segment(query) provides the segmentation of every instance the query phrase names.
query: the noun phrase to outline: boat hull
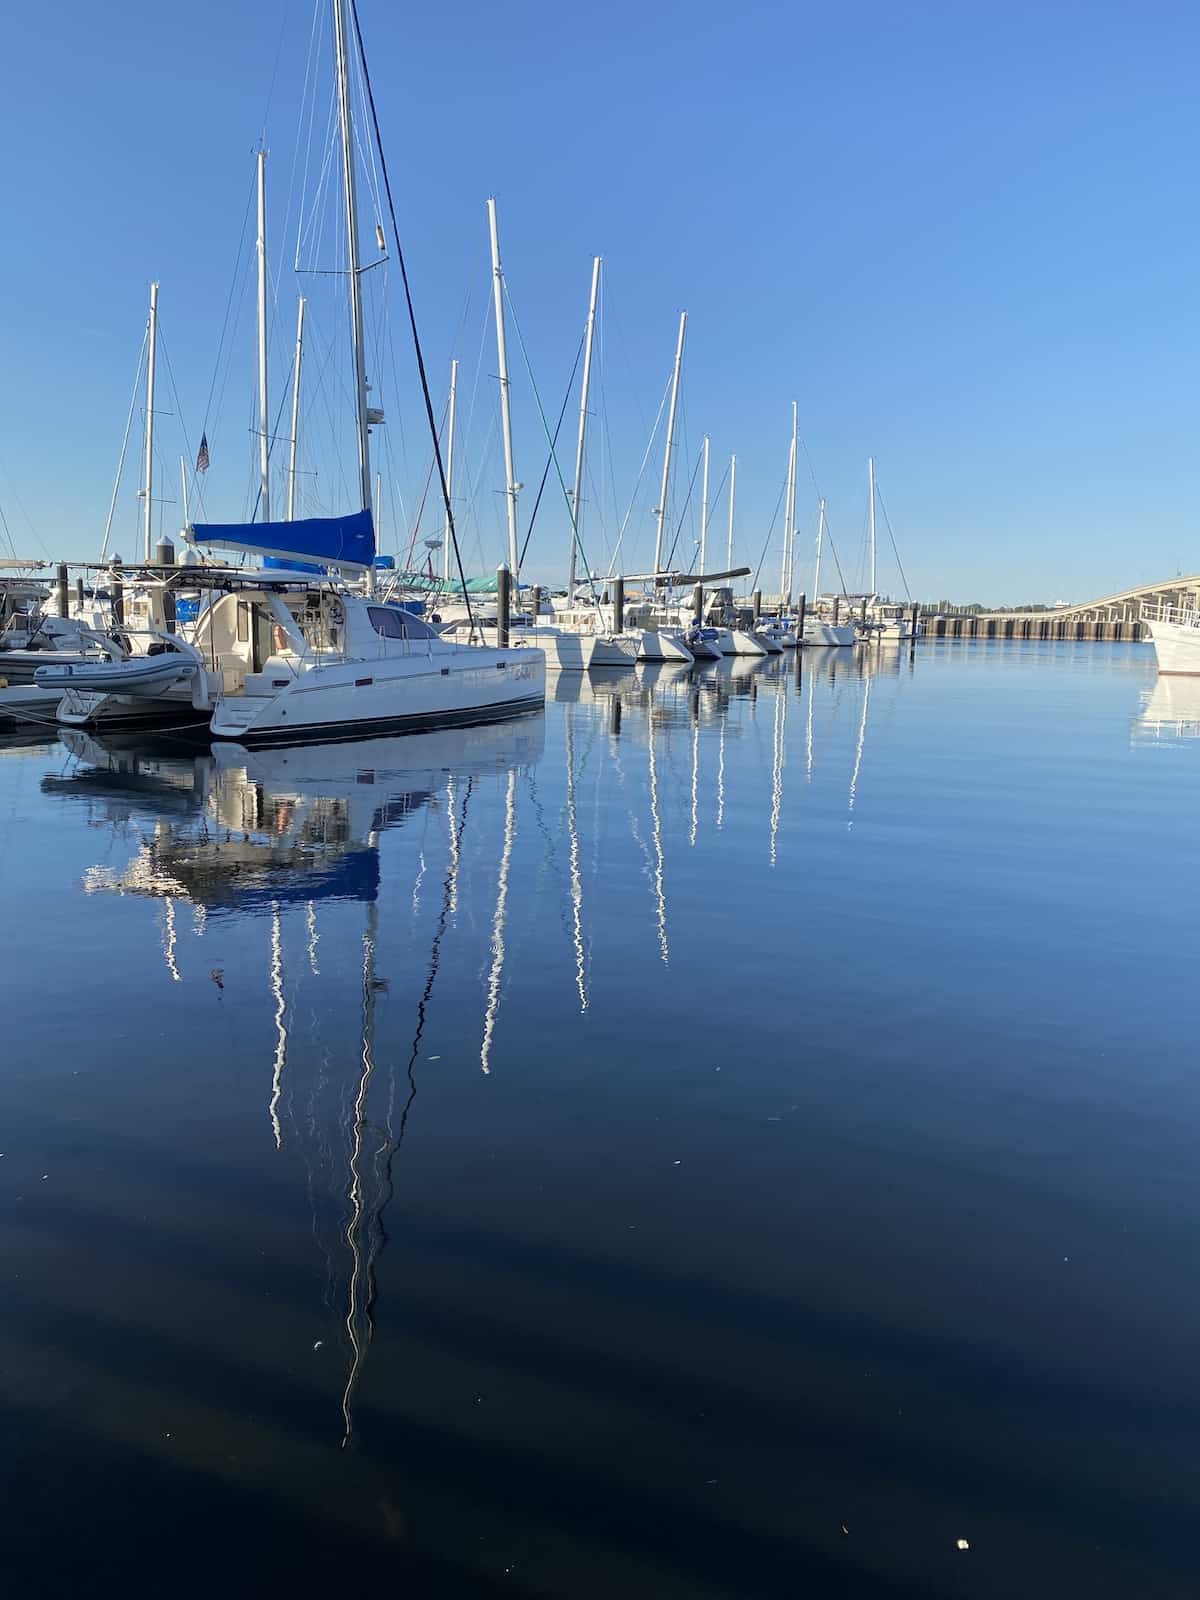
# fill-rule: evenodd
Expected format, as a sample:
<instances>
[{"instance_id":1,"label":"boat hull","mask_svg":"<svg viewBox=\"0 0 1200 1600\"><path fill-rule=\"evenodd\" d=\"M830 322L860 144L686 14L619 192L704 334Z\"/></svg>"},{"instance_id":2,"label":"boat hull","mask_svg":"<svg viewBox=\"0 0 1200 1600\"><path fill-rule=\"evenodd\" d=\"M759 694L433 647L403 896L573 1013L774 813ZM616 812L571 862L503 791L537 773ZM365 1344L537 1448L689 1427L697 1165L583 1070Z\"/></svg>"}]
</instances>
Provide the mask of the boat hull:
<instances>
[{"instance_id":1,"label":"boat hull","mask_svg":"<svg viewBox=\"0 0 1200 1600\"><path fill-rule=\"evenodd\" d=\"M50 665L77 664L83 665L95 662L98 658L96 654L88 655L64 651L44 650L17 650L0 651L0 679L5 679L11 687L34 684L35 672L40 668Z\"/></svg>"},{"instance_id":2,"label":"boat hull","mask_svg":"<svg viewBox=\"0 0 1200 1600\"><path fill-rule=\"evenodd\" d=\"M805 624L803 643L805 647L838 647L853 646L856 641L856 631L853 625L831 624L810 621Z\"/></svg>"},{"instance_id":3,"label":"boat hull","mask_svg":"<svg viewBox=\"0 0 1200 1600\"><path fill-rule=\"evenodd\" d=\"M167 653L157 656L143 656L120 661L93 661L38 666L34 676L34 683L47 690L58 689L60 693L71 689L132 697L156 697L174 686L184 684L196 674L199 666L194 658Z\"/></svg>"},{"instance_id":4,"label":"boat hull","mask_svg":"<svg viewBox=\"0 0 1200 1600\"><path fill-rule=\"evenodd\" d=\"M1196 625L1163 621L1146 621L1145 625L1153 643L1159 672L1164 675L1200 675L1200 618Z\"/></svg>"},{"instance_id":5,"label":"boat hull","mask_svg":"<svg viewBox=\"0 0 1200 1600\"><path fill-rule=\"evenodd\" d=\"M722 640L722 647L725 654L737 656L756 657L765 656L768 652L764 644L753 634L744 630L734 629L728 631L728 642Z\"/></svg>"},{"instance_id":6,"label":"boat hull","mask_svg":"<svg viewBox=\"0 0 1200 1600\"><path fill-rule=\"evenodd\" d=\"M620 668L633 666L637 660L638 650L638 641L631 637L606 637L597 635L594 641L591 664L592 668Z\"/></svg>"},{"instance_id":7,"label":"boat hull","mask_svg":"<svg viewBox=\"0 0 1200 1600\"><path fill-rule=\"evenodd\" d=\"M648 629L642 632L637 658L646 661L664 661L691 664L695 658L681 636L667 629L655 630Z\"/></svg>"},{"instance_id":8,"label":"boat hull","mask_svg":"<svg viewBox=\"0 0 1200 1600\"><path fill-rule=\"evenodd\" d=\"M464 647L461 651L370 661L340 662L302 673L272 696L225 696L219 701L210 723L213 737L248 744L297 744L352 739L390 732L413 732L493 720L538 709L545 701L546 660L541 648L500 649Z\"/></svg>"},{"instance_id":9,"label":"boat hull","mask_svg":"<svg viewBox=\"0 0 1200 1600\"><path fill-rule=\"evenodd\" d=\"M0 688L0 732L10 732L15 728L27 725L48 725L53 732L57 708L62 695L58 692L44 690L30 683Z\"/></svg>"}]
</instances>

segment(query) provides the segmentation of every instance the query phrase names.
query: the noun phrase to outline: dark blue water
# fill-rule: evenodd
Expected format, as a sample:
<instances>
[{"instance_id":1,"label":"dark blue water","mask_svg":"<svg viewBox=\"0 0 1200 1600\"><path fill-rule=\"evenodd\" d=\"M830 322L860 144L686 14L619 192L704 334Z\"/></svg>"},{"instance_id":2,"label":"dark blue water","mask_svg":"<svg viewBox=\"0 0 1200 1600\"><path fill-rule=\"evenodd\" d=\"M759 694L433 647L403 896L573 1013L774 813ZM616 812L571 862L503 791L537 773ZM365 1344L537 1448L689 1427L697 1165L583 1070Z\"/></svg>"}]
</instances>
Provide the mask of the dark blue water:
<instances>
[{"instance_id":1,"label":"dark blue water","mask_svg":"<svg viewBox=\"0 0 1200 1600\"><path fill-rule=\"evenodd\" d=\"M0 1102L0 1385L4 1592L24 1596L322 1593L363 1580L421 1597L1193 1596L1197 1588L1200 1397L1200 1096L1195 1069L1200 692L1165 700L1142 647L950 643L709 669L560 681L544 715L489 729L258 755L196 747L45 743L0 750L0 961L5 995Z\"/></svg>"}]
</instances>

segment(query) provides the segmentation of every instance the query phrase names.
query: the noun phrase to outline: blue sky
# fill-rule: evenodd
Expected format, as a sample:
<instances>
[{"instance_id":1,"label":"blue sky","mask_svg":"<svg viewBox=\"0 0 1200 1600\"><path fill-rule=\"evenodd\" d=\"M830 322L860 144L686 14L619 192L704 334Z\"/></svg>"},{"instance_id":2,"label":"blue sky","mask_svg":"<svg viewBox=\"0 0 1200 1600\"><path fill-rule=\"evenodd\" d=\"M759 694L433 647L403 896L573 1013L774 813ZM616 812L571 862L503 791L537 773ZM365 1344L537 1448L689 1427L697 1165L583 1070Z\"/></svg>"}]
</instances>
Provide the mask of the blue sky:
<instances>
[{"instance_id":1,"label":"blue sky","mask_svg":"<svg viewBox=\"0 0 1200 1600\"><path fill-rule=\"evenodd\" d=\"M1200 15L1186 5L645 6L618 0L600 12L538 3L411 8L359 1L427 357L440 395L452 349L479 398L460 453L478 486L461 514L470 566L492 566L502 555L499 457L487 434L493 407L485 198L499 196L506 277L546 409L557 413L579 340L593 252L606 257L605 406L595 405L593 475L611 450L616 509L598 494L585 512L585 544L599 565L624 508L669 369L679 308L690 312L677 510L704 431L713 437L714 481L738 452L738 555L776 574L778 534L767 535L785 467L792 397L849 579L858 573L869 452L876 455L881 486L914 594L995 601L1082 597L1200 565L1194 526L1198 274L1194 86ZM6 246L0 261L0 504L20 552L93 556L103 528L152 277L161 279L163 332L193 453L210 391L230 284L242 314L210 440L209 516L235 520L246 509L253 369L251 251L238 249L256 142L266 122L278 310L272 384L284 396L294 314L293 233L284 238L312 8L299 0L192 8L129 0L118 9L64 1L6 18L6 95ZM428 452L393 278L392 330L401 382L376 372L376 397L389 410L384 545L418 501ZM512 349L517 465L526 517L546 452L517 348ZM549 490L526 559L528 577L559 576L565 547L563 506ZM649 559L656 485L649 481L629 521L627 566ZM122 488L116 541L128 545L137 510L132 472ZM797 522L814 526L812 483L802 471ZM173 419L158 426L175 496ZM561 457L569 477L574 419L567 420ZM886 558L881 583L900 586Z\"/></svg>"}]
</instances>

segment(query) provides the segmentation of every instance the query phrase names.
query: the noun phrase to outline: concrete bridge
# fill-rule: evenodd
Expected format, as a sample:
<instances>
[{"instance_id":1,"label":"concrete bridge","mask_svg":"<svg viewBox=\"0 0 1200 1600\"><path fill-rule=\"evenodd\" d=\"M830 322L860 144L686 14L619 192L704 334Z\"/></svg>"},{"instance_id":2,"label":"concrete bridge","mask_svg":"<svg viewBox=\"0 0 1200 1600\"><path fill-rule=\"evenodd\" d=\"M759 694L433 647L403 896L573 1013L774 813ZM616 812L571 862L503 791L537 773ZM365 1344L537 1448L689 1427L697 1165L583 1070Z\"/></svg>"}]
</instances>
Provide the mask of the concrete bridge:
<instances>
[{"instance_id":1,"label":"concrete bridge","mask_svg":"<svg viewBox=\"0 0 1200 1600\"><path fill-rule=\"evenodd\" d=\"M1200 576L1178 576L1168 580L1140 586L1096 600L1042 612L997 611L980 614L979 620L1007 619L1093 624L1137 623L1141 618L1143 604L1154 606L1160 604L1195 609L1200 598Z\"/></svg>"}]
</instances>

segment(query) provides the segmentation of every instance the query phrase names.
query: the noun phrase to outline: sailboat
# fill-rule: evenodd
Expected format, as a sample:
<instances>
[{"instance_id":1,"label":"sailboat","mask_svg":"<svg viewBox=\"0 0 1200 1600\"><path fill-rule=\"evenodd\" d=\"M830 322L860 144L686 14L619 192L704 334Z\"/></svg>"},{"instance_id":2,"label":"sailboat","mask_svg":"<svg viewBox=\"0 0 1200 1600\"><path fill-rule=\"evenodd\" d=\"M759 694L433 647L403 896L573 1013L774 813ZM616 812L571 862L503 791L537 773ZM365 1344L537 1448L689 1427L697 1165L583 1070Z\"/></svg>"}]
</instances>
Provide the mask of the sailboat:
<instances>
[{"instance_id":1,"label":"sailboat","mask_svg":"<svg viewBox=\"0 0 1200 1600\"><path fill-rule=\"evenodd\" d=\"M875 461L873 457L868 462L869 492L870 595L867 604L863 628L866 635L879 641L891 643L910 640L914 637L913 624L901 606L893 602L879 601L877 593L877 558ZM924 631L919 621L915 628L918 636Z\"/></svg>"},{"instance_id":2,"label":"sailboat","mask_svg":"<svg viewBox=\"0 0 1200 1600\"><path fill-rule=\"evenodd\" d=\"M853 646L856 640L856 631L853 625L826 621L817 615L809 615L805 621L802 642L804 646L836 647ZM825 500L823 496L819 500L819 508L813 586L814 602L819 602L821 564L825 526Z\"/></svg>"},{"instance_id":3,"label":"sailboat","mask_svg":"<svg viewBox=\"0 0 1200 1600\"><path fill-rule=\"evenodd\" d=\"M265 340L266 316L263 163L259 160L259 376L261 498L263 521L239 524L194 524L184 534L196 546L224 548L278 561L316 563L318 575L273 570L251 575L233 574L205 610L190 643L173 641L166 651L187 663L192 706L210 712L213 737L253 744L327 740L479 722L540 707L545 695L545 653L535 648L501 649L451 643L421 618L374 595L375 536L369 430L383 421L382 411L368 404L354 138L348 53L347 0L331 0L358 451L360 509L338 516L271 522L269 514ZM123 663L111 663L109 694L119 695ZM346 576L362 577L362 593L349 587Z\"/></svg>"}]
</instances>

